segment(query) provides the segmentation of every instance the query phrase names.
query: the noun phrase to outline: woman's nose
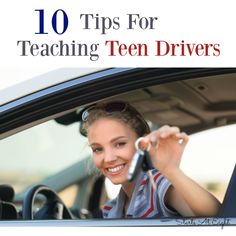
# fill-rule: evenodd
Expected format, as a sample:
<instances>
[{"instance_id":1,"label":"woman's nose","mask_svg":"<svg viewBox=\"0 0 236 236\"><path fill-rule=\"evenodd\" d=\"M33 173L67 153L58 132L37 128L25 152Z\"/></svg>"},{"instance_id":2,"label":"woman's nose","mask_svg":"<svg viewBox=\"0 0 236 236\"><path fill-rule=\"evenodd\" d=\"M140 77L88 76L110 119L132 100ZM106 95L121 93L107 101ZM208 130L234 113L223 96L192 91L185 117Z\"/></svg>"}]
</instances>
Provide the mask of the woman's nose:
<instances>
[{"instance_id":1,"label":"woman's nose","mask_svg":"<svg viewBox=\"0 0 236 236\"><path fill-rule=\"evenodd\" d=\"M112 162L116 160L117 158L115 154L112 150L106 150L104 154L104 162Z\"/></svg>"}]
</instances>

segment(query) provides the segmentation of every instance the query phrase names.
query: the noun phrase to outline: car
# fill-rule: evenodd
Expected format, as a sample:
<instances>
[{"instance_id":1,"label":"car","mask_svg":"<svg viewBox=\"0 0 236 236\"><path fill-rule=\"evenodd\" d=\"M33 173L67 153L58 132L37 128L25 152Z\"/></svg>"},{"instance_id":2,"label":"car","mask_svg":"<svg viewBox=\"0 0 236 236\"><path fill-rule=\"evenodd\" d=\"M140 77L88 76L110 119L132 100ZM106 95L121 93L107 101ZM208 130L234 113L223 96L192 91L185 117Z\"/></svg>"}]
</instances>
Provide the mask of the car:
<instances>
[{"instance_id":1,"label":"car","mask_svg":"<svg viewBox=\"0 0 236 236\"><path fill-rule=\"evenodd\" d=\"M156 226L160 233L174 227L186 229L188 233L194 232L195 228L206 227L236 231L236 153L235 149L236 131L236 68L67 68L55 70L1 91L0 96L1 107L0 112L0 207L0 226L100 226ZM114 186L97 171L93 164L86 138L79 133L79 122L78 114L85 106L100 101L128 101L142 114L152 130L166 124L177 126L191 137L183 158L182 167L188 175L194 178L202 185L210 191L223 203L218 216L206 217L188 217L149 219L102 219L101 206L109 199L114 197L121 186Z\"/></svg>"}]
</instances>

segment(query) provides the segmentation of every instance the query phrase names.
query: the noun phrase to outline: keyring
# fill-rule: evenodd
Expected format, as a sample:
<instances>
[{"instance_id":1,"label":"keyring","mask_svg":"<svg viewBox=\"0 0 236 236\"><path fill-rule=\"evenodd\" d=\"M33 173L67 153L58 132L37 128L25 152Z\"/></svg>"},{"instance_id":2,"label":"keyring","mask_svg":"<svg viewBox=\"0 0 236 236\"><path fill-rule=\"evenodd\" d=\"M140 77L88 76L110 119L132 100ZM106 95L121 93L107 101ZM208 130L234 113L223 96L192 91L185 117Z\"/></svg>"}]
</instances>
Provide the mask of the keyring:
<instances>
[{"instance_id":1,"label":"keyring","mask_svg":"<svg viewBox=\"0 0 236 236\"><path fill-rule=\"evenodd\" d=\"M139 143L145 138L143 137L139 137L135 142L135 146L136 150L140 150L139 145ZM151 148L151 145L149 141L148 146L146 150L147 151L149 152ZM142 148L141 150L143 150Z\"/></svg>"}]
</instances>

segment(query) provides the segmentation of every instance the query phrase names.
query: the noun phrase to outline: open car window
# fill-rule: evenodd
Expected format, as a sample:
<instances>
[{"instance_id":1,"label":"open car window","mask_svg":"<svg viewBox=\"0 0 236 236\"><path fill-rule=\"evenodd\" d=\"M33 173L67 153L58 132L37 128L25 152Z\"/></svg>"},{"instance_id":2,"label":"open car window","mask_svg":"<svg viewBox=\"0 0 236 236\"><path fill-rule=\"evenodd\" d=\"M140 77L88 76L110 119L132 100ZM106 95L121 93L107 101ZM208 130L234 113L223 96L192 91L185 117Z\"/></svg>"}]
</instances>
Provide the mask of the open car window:
<instances>
[{"instance_id":1,"label":"open car window","mask_svg":"<svg viewBox=\"0 0 236 236\"><path fill-rule=\"evenodd\" d=\"M107 225L106 220L102 219L101 211L105 203L117 196L120 186L114 186L95 169L93 162L91 149L86 138L79 133L79 124L76 114L87 105L100 101L107 101L122 100L127 101L137 109L144 117L152 129L156 129L165 124L178 126L191 137L182 157L181 168L189 176L213 194L222 203L228 199L227 208L236 209L236 203L231 193L228 189L230 181L234 186L235 182L231 178L236 162L236 110L235 104L236 74L223 71L219 76L217 70L211 77L210 72L201 71L190 76L188 72L171 70L170 74L165 76L166 70L150 69L146 70L138 69L133 71L117 70L90 75L86 85L86 77L75 79L60 84L47 90L36 93L19 99L21 102L14 101L3 107L4 114L1 128L2 132L0 147L0 185L10 185L15 191L14 197L9 202L17 208L17 215L14 220L22 220L22 211L27 190L34 185L46 186L58 194L69 210L73 217L66 213L63 217L79 221L83 219L99 219L105 222L100 224ZM142 225L156 224L184 226L197 224L210 225L231 225L235 224L236 213L233 213L209 217L198 218L174 218L141 220L136 223ZM44 211L36 212L45 202L44 196L35 197L35 206L31 210L36 217L34 220L48 219ZM107 77L113 82L105 83ZM114 221L116 225L124 221ZM56 214L53 214L54 219L58 219ZM221 219L215 221L216 217Z\"/></svg>"},{"instance_id":2,"label":"open car window","mask_svg":"<svg viewBox=\"0 0 236 236\"><path fill-rule=\"evenodd\" d=\"M1 155L0 156L2 162L0 175L1 183L7 183L14 187L16 195L20 195L30 185L42 182L52 176L56 176L65 169L71 168L74 164L82 163L81 160L88 159L88 164L87 169L84 174L88 173L88 176L92 174L95 178L99 176L98 172L89 169L92 162L91 151L87 141L84 137L79 134L79 124L75 123L68 125L63 125L57 122L54 119L33 127L2 140L0 144ZM229 125L204 131L190 135L190 140L184 153L181 164L181 168L192 178L213 194L222 202L226 192L235 163L235 159L236 153L235 149L236 143L236 125ZM113 185L107 178L99 195L99 209L108 200L116 197L121 186ZM68 186L60 186L61 198L72 207L76 208L78 187L73 182ZM89 205L79 206L86 209Z\"/></svg>"}]
</instances>

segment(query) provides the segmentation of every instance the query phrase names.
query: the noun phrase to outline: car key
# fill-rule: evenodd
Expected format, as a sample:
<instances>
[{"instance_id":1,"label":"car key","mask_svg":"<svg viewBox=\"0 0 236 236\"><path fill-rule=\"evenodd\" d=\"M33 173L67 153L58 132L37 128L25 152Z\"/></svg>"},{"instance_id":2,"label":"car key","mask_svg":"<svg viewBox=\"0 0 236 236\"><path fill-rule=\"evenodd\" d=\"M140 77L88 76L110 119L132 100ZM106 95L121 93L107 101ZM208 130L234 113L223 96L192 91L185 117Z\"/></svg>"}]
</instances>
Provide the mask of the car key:
<instances>
[{"instance_id":1,"label":"car key","mask_svg":"<svg viewBox=\"0 0 236 236\"><path fill-rule=\"evenodd\" d=\"M140 149L138 149L135 153L131 162L131 164L128 171L128 180L131 182L135 178L139 171L142 166L142 165L144 158L144 151L143 151Z\"/></svg>"},{"instance_id":2,"label":"car key","mask_svg":"<svg viewBox=\"0 0 236 236\"><path fill-rule=\"evenodd\" d=\"M140 137L140 138L136 140L135 145L137 151L136 152L134 155L129 168L128 175L128 180L131 181L136 177L141 167L142 169L142 170L148 173L153 189L156 190L156 187L151 170L154 168L152 164L151 159L149 153L150 147L151 149L150 143L148 146L145 150L140 149L139 144L139 143L143 138L144 137Z\"/></svg>"},{"instance_id":3,"label":"car key","mask_svg":"<svg viewBox=\"0 0 236 236\"><path fill-rule=\"evenodd\" d=\"M142 165L143 172L144 170L145 172L150 170L153 169L154 169L151 159L151 158L148 151L146 150L144 150L144 157Z\"/></svg>"},{"instance_id":4,"label":"car key","mask_svg":"<svg viewBox=\"0 0 236 236\"><path fill-rule=\"evenodd\" d=\"M145 152L139 146L140 141L144 138L142 137L141 137L136 140L135 145L136 151L132 159L128 172L128 177L127 177L130 182L134 180L140 169L141 168L143 168L143 161L145 156Z\"/></svg>"}]
</instances>

